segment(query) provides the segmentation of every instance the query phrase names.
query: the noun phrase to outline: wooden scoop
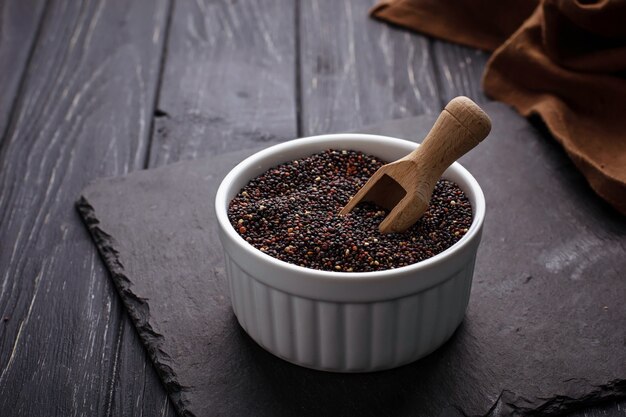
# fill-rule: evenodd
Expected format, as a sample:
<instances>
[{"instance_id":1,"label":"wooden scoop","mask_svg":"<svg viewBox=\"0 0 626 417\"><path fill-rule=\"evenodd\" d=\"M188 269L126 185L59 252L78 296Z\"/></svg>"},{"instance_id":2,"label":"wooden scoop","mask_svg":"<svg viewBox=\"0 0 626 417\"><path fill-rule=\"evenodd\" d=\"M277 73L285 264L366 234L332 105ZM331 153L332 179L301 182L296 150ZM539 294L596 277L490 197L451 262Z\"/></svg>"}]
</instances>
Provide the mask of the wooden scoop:
<instances>
[{"instance_id":1,"label":"wooden scoop","mask_svg":"<svg viewBox=\"0 0 626 417\"><path fill-rule=\"evenodd\" d=\"M488 116L480 107L467 97L459 96L449 102L439 116L434 125L420 146L405 157L381 167L353 197L341 211L341 215L348 214L360 201L370 201L391 211L378 227L381 233L403 232L419 220L426 210L436 183L446 169L456 160L480 143L490 132L491 122Z\"/></svg>"}]
</instances>

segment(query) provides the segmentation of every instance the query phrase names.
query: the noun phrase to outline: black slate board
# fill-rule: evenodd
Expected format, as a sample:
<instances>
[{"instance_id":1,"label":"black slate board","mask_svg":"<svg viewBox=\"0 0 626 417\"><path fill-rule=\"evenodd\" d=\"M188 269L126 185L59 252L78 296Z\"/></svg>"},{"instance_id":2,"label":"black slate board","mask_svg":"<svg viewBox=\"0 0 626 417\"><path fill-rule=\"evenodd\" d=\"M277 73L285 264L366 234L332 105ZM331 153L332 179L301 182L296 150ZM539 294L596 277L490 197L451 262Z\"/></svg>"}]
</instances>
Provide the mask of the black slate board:
<instances>
[{"instance_id":1,"label":"black slate board","mask_svg":"<svg viewBox=\"0 0 626 417\"><path fill-rule=\"evenodd\" d=\"M605 399L626 397L626 276L626 222L596 197L556 144L506 107L492 102L484 107L493 119L493 133L479 148L461 161L483 185L488 209L466 320L447 344L423 360L395 370L369 374L333 374L309 370L286 363L261 349L240 329L230 307L221 250L214 225L213 196L222 177L233 165L256 150L235 152L98 181L85 189L77 205L172 399L181 415L210 416L299 416L342 415L379 416L425 415L429 416L545 414L559 413ZM363 131L407 138L422 138L434 122L434 115L389 122Z\"/></svg>"}]
</instances>

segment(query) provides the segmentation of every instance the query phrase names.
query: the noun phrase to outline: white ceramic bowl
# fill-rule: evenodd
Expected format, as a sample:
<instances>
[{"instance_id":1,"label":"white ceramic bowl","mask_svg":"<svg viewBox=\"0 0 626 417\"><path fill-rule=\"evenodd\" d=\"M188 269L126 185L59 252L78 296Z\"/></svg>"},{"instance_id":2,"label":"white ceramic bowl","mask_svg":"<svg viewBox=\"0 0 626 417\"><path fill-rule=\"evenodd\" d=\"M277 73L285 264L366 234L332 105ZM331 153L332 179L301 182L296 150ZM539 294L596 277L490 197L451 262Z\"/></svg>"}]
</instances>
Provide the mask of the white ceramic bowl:
<instances>
[{"instance_id":1,"label":"white ceramic bowl","mask_svg":"<svg viewBox=\"0 0 626 417\"><path fill-rule=\"evenodd\" d=\"M228 203L250 180L276 165L331 148L358 150L391 161L407 154L418 146L413 142L389 137L360 134L334 134L298 139L267 148L249 157L235 167L223 180L216 195L216 209L220 239L223 245L233 308L239 323L256 342L274 355L301 366L322 370L341 372L365 372L393 368L416 360L432 352L450 337L463 319L469 298L476 253L479 245L485 211L484 195L474 177L456 162L442 176L453 181L461 187L471 202L474 216L471 227L461 240L440 254L421 262L392 270L353 273L321 271L290 264L267 255L246 242L231 226L227 214Z\"/></svg>"}]
</instances>

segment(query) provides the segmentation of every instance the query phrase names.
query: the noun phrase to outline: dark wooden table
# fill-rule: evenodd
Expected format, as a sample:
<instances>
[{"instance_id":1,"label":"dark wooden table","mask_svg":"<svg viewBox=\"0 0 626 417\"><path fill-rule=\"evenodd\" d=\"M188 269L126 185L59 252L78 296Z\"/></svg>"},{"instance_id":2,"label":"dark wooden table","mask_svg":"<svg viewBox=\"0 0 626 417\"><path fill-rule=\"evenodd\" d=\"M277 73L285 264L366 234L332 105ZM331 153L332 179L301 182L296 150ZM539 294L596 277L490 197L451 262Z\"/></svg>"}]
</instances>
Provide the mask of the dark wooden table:
<instances>
[{"instance_id":1,"label":"dark wooden table","mask_svg":"<svg viewBox=\"0 0 626 417\"><path fill-rule=\"evenodd\" d=\"M262 144L320 133L345 131L384 120L436 112L452 97L464 93L479 102L487 101L478 84L487 54L403 31L369 19L366 14L373 0L307 0L205 1L141 0L77 1L4 0L0 2L0 410L1 416L139 416L176 415L73 205L83 186L93 179L241 148L250 138ZM575 416L626 416L626 401L583 411Z\"/></svg>"}]
</instances>

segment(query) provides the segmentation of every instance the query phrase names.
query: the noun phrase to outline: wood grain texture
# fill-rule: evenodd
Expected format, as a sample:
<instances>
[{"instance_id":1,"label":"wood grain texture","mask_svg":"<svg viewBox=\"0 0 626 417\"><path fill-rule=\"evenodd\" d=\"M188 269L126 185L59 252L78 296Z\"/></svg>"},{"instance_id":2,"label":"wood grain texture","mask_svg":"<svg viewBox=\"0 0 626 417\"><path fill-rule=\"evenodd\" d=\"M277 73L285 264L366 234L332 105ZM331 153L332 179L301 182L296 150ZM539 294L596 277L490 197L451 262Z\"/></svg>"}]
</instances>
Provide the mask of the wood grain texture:
<instances>
[{"instance_id":1,"label":"wood grain texture","mask_svg":"<svg viewBox=\"0 0 626 417\"><path fill-rule=\"evenodd\" d=\"M167 46L168 53L159 100L159 109L150 157L150 167L170 162L244 148L253 144L274 143L296 137L295 52L295 2L287 0L268 0L245 2L199 0L194 2L176 2L172 19L170 41Z\"/></svg>"},{"instance_id":2,"label":"wood grain texture","mask_svg":"<svg viewBox=\"0 0 626 417\"><path fill-rule=\"evenodd\" d=\"M0 149L0 385L0 410L11 410L11 416L85 415L98 416L126 414L173 415L154 373L144 371L145 353L132 329L99 257L73 208L73 204L81 188L92 178L121 174L144 166L168 9L168 0L117 1L54 1L49 4L10 125Z\"/></svg>"},{"instance_id":3,"label":"wood grain texture","mask_svg":"<svg viewBox=\"0 0 626 417\"><path fill-rule=\"evenodd\" d=\"M37 35L45 4L45 0L3 0L0 4L0 126L0 144L8 122L30 55L32 47Z\"/></svg>"},{"instance_id":4,"label":"wood grain texture","mask_svg":"<svg viewBox=\"0 0 626 417\"><path fill-rule=\"evenodd\" d=\"M173 409L101 264L71 206L79 190L90 178L121 174L144 166L168 11L168 0L140 1L48 1L45 18L42 0L5 0L0 3L0 132L7 131L0 148L0 413L18 416L123 415L174 416ZM307 134L342 129L370 122L424 112L437 113L448 98L463 93L482 103L478 81L485 55L466 48L427 39L367 19L366 11L373 1L307 1L267 0L248 5L232 2L176 2L176 31L171 38L150 163L156 165L175 160L279 141L296 136L296 108L307 107L300 131ZM626 407L616 404L578 413L576 417L624 416ZM314 75L319 86L311 90ZM308 29L296 30L298 21Z\"/></svg>"},{"instance_id":5,"label":"wood grain texture","mask_svg":"<svg viewBox=\"0 0 626 417\"><path fill-rule=\"evenodd\" d=\"M110 391L110 404L108 408L110 416L135 416L140 415L160 417L174 417L176 413L169 399L161 381L137 334L135 327L122 306L121 308L125 312L121 315L122 329L117 347L117 360L116 365L117 373L115 381L109 381ZM110 277L102 277L108 280ZM120 299L119 305L123 304Z\"/></svg>"},{"instance_id":6,"label":"wood grain texture","mask_svg":"<svg viewBox=\"0 0 626 417\"><path fill-rule=\"evenodd\" d=\"M433 71L428 38L369 19L367 11L373 4L373 0L344 1L326 0L300 1L300 22L301 106L302 134L307 135L345 131L384 120L426 113L437 113L441 110L435 75Z\"/></svg>"},{"instance_id":7,"label":"wood grain texture","mask_svg":"<svg viewBox=\"0 0 626 417\"><path fill-rule=\"evenodd\" d=\"M491 121L485 112L467 97L461 96L450 101L439 115L419 147L408 154L378 169L341 210L340 215L348 214L360 201L369 201L387 209L389 213L378 226L380 233L398 233L405 232L421 218L429 207L433 191L437 183L447 168L479 144L491 131Z\"/></svg>"},{"instance_id":8,"label":"wood grain texture","mask_svg":"<svg viewBox=\"0 0 626 417\"><path fill-rule=\"evenodd\" d=\"M437 77L441 102L442 106L457 95L466 95L479 104L490 101L485 95L482 90L481 85L482 74L489 56L488 52L455 44L441 40L432 39L433 62L433 67Z\"/></svg>"}]
</instances>

